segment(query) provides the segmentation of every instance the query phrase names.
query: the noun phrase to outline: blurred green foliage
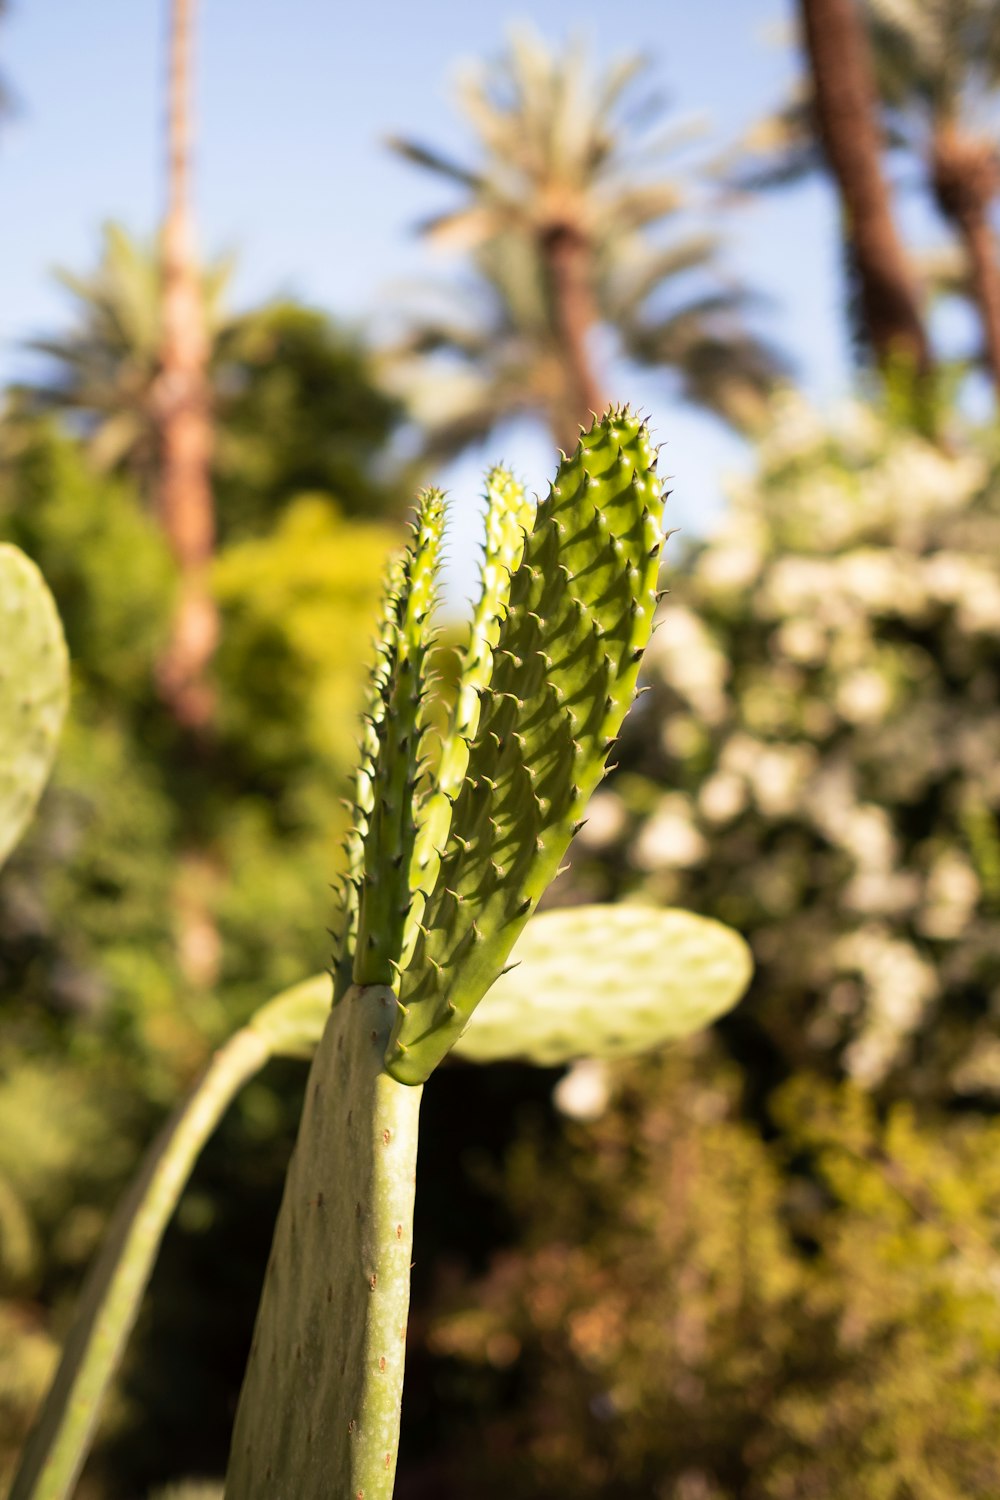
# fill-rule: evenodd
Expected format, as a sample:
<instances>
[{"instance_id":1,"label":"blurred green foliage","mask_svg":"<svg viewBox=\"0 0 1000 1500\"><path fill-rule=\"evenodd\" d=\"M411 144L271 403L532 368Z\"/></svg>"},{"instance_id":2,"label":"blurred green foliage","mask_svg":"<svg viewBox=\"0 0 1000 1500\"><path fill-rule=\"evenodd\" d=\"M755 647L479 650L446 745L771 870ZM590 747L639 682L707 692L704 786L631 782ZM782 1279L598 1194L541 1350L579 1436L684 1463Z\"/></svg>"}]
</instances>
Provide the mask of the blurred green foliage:
<instances>
[{"instance_id":1,"label":"blurred green foliage","mask_svg":"<svg viewBox=\"0 0 1000 1500\"><path fill-rule=\"evenodd\" d=\"M794 395L772 399L779 362L742 328L743 291L718 280L715 230L669 238L684 200L629 103L637 62L588 77L583 54L523 40L463 89L483 148L470 170L413 141L401 149L465 195L423 231L466 252L467 280L422 293L385 369L422 423L425 454L454 452L512 410L566 417L566 337L553 318L551 250L568 228L587 251L597 319L637 362L674 370L676 389L757 435L755 459L713 537L668 558L669 596L612 778L593 800L556 899L578 904L625 897L718 917L746 934L757 964L752 994L714 1033L655 1060L600 1065L586 1077L512 1068L444 1068L424 1102L401 1500L994 1500L1000 1492L1000 1038L1000 457L996 431L965 431L942 392L964 380L964 362L944 375L934 445L906 427L913 392L902 372L881 393L822 422ZM73 701L55 772L31 833L0 875L0 1489L52 1367L83 1273L143 1147L211 1050L264 997L324 965L360 688L382 564L408 491L397 462L401 406L376 385L363 343L313 310L281 301L233 317L225 308L227 265L205 267L219 548L212 578L222 617L216 735L200 747L181 736L153 689L174 608L176 570L147 502L155 472L162 276L159 250L109 225L94 272L62 279L76 301L70 330L35 347L49 359L37 387L8 393L0 430L0 533L37 561L57 598L73 660ZM204 1156L168 1238L80 1500L208 1500L214 1496L304 1080L290 1063L249 1086ZM907 44L880 59L890 149L915 148L923 180L935 130L992 90L991 48L962 30L991 9L978 1L936 7L868 6ZM789 180L816 160L802 95L751 141L742 186ZM969 265L950 256L924 271L930 286L967 296ZM936 104L911 130L913 89Z\"/></svg>"},{"instance_id":2,"label":"blurred green foliage","mask_svg":"<svg viewBox=\"0 0 1000 1500\"><path fill-rule=\"evenodd\" d=\"M219 338L214 361L214 381L220 421L215 460L215 493L220 529L224 536L258 532L269 524L289 500L305 492L322 493L334 500L349 517L368 518L401 513L410 499L405 481L388 461L388 448L401 418L401 406L374 384L370 360L360 340L315 310L285 301L265 305L233 320Z\"/></svg>"},{"instance_id":3,"label":"blurred green foliage","mask_svg":"<svg viewBox=\"0 0 1000 1500\"><path fill-rule=\"evenodd\" d=\"M900 1104L883 1116L858 1089L802 1075L779 1092L766 1130L748 1119L738 1071L703 1045L639 1065L619 1065L612 1109L597 1124L571 1127L566 1139L545 1150L528 1135L512 1150L498 1187L526 1229L475 1283L443 1292L427 1338L457 1432L437 1473L435 1494L463 1496L474 1472L477 1495L576 1500L613 1495L624 1500L847 1500L851 1495L988 1500L1000 1483L995 1436L999 1393L1000 1310L995 1291L1000 1262L998 1123L978 1118L918 1123L910 1107Z\"/></svg>"}]
</instances>

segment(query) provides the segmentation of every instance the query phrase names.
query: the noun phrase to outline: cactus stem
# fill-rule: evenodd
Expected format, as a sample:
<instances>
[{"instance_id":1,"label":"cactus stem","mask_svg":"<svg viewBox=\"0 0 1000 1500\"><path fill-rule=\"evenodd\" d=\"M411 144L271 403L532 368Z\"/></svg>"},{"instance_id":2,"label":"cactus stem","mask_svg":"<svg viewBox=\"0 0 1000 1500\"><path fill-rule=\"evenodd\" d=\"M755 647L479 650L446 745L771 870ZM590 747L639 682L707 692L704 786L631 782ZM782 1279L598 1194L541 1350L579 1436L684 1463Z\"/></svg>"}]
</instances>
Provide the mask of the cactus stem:
<instances>
[{"instance_id":1,"label":"cactus stem","mask_svg":"<svg viewBox=\"0 0 1000 1500\"><path fill-rule=\"evenodd\" d=\"M234 1434L226 1493L241 1500L273 1500L278 1490L269 1475L294 1475L294 1494L303 1498L364 1494L366 1500L391 1500L396 1462L412 1255L412 1219L420 1088L399 1084L384 1071L383 1056L398 1002L389 988L374 986L353 990L353 1004L337 1006L331 1013L312 1070L298 1143L291 1165ZM294 1346L303 1349L294 1402L275 1401L269 1361L275 1350ZM323 1199L322 1269L312 1260L302 1265L302 1207L319 1203Z\"/></svg>"}]
</instances>

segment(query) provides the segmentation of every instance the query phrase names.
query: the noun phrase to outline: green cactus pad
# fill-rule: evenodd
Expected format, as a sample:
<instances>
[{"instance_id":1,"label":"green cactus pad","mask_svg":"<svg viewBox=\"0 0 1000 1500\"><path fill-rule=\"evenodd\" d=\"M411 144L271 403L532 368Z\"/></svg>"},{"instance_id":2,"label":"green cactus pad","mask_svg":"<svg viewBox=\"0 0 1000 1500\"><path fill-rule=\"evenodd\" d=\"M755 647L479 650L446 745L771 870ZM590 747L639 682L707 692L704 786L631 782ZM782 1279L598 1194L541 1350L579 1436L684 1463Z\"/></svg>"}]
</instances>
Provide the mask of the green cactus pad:
<instances>
[{"instance_id":1,"label":"green cactus pad","mask_svg":"<svg viewBox=\"0 0 1000 1500\"><path fill-rule=\"evenodd\" d=\"M13 545L0 544L0 865L23 835L50 772L68 698L68 659L62 629L52 596L35 565Z\"/></svg>"},{"instance_id":2,"label":"green cactus pad","mask_svg":"<svg viewBox=\"0 0 1000 1500\"><path fill-rule=\"evenodd\" d=\"M688 912L626 905L577 907L540 914L531 921L512 951L514 966L498 979L477 1009L455 1049L456 1056L478 1063L523 1059L541 1066L557 1066L583 1057L609 1059L652 1050L704 1028L738 1003L752 976L752 958L744 939L723 924Z\"/></svg>"},{"instance_id":3,"label":"green cactus pad","mask_svg":"<svg viewBox=\"0 0 1000 1500\"><path fill-rule=\"evenodd\" d=\"M501 971L513 944L559 864L633 697L638 664L651 631L660 551L662 496L646 427L623 409L610 413L583 435L575 456L563 460L547 498L539 504L521 563L511 581L508 606L497 639L489 683L480 696L479 722L419 938L399 990L401 1007L386 1058L387 1069L403 1083L421 1083L459 1037L477 1003Z\"/></svg>"},{"instance_id":4,"label":"green cactus pad","mask_svg":"<svg viewBox=\"0 0 1000 1500\"><path fill-rule=\"evenodd\" d=\"M334 942L334 995L339 1000L353 982L353 958L356 945L359 910L359 892L363 879L365 842L373 806L373 777L379 742L378 731L384 712L387 680L395 640L396 620L404 578L404 553L391 557L387 570L364 707L353 803L348 805L353 820L345 841L345 869L335 893L331 932Z\"/></svg>"},{"instance_id":5,"label":"green cactus pad","mask_svg":"<svg viewBox=\"0 0 1000 1500\"><path fill-rule=\"evenodd\" d=\"M414 899L401 968L407 968L412 958L428 896L436 883L440 867L440 851L444 848L451 824L452 805L468 769L469 746L480 720L480 695L488 686L493 664L493 653L507 606L511 579L522 557L524 542L534 515L534 502L525 495L524 487L506 470L496 466L486 478L486 537L479 592L466 645L460 659L456 697L434 773L434 787L423 810L417 838L411 883L414 889Z\"/></svg>"},{"instance_id":6,"label":"green cactus pad","mask_svg":"<svg viewBox=\"0 0 1000 1500\"><path fill-rule=\"evenodd\" d=\"M377 745L371 772L371 808L365 846L354 962L354 981L360 985L391 984L397 979L411 902L411 869L417 832L415 809L424 734L422 711L427 684L429 658L434 645L433 621L440 550L444 529L444 500L440 490L426 490L421 496L411 544L407 550L385 665L383 708L376 725Z\"/></svg>"},{"instance_id":7,"label":"green cactus pad","mask_svg":"<svg viewBox=\"0 0 1000 1500\"><path fill-rule=\"evenodd\" d=\"M481 586L461 663L454 712L437 779L441 792L450 798L458 794L468 766L468 747L476 732L480 716L480 694L489 687L493 666L493 651L497 645L508 604L511 580L521 561L526 538L531 529L536 508L523 487L507 470L496 466L487 477L486 539L481 574Z\"/></svg>"}]
</instances>

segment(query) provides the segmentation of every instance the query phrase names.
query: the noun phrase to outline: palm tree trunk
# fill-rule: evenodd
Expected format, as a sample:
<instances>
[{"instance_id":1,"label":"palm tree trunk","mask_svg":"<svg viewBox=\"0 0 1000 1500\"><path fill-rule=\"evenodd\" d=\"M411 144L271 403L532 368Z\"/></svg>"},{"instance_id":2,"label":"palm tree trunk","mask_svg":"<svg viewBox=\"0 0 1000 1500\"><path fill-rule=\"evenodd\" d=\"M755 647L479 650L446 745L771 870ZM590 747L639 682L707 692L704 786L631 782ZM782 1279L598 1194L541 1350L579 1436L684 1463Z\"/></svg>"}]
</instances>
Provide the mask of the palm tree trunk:
<instances>
[{"instance_id":1,"label":"palm tree trunk","mask_svg":"<svg viewBox=\"0 0 1000 1500\"><path fill-rule=\"evenodd\" d=\"M931 356L918 305L916 287L895 223L882 167L873 72L863 25L854 0L799 0L812 79L819 136L831 170L837 182L858 275L863 319L877 362L884 371L905 362L921 377L931 370Z\"/></svg>"},{"instance_id":2,"label":"palm tree trunk","mask_svg":"<svg viewBox=\"0 0 1000 1500\"><path fill-rule=\"evenodd\" d=\"M974 294L982 322L988 364L996 391L1000 396L1000 269L997 245L990 220L990 207L1000 185L1000 165L995 147L988 141L961 132L948 123L941 123L933 138L931 167L934 192L941 211L958 233L966 251Z\"/></svg>"},{"instance_id":3,"label":"palm tree trunk","mask_svg":"<svg viewBox=\"0 0 1000 1500\"><path fill-rule=\"evenodd\" d=\"M213 713L213 693L206 674L219 636L217 611L209 590L208 575L215 534L210 469L213 436L207 371L208 347L190 201L191 96L191 55L195 0L172 0L168 113L168 191L163 233L163 285L161 365L157 394L160 437L158 511L180 569L181 591L172 638L159 669L160 690L179 722L197 732L205 729Z\"/></svg>"},{"instance_id":4,"label":"palm tree trunk","mask_svg":"<svg viewBox=\"0 0 1000 1500\"><path fill-rule=\"evenodd\" d=\"M589 425L590 413L602 414L607 404L587 347L589 335L597 321L592 288L591 248L584 235L571 224L555 224L544 233L542 245L552 297L564 389L563 397L552 417L554 435L559 446L568 454L574 450L578 441L580 424Z\"/></svg>"}]
</instances>

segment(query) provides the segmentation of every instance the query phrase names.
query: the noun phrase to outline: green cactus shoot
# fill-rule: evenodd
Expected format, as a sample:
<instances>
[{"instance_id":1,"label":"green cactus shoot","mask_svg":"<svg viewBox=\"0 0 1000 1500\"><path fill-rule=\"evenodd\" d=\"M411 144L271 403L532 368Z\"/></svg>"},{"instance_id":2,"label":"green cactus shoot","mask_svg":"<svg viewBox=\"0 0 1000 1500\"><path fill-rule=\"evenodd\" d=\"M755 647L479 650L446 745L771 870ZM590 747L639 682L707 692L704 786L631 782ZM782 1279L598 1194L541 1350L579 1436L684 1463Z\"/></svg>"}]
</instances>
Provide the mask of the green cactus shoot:
<instances>
[{"instance_id":1,"label":"green cactus shoot","mask_svg":"<svg viewBox=\"0 0 1000 1500\"><path fill-rule=\"evenodd\" d=\"M64 1355L11 1492L13 1500L63 1500L72 1490L166 1227L203 1143L238 1089L274 1055L313 1057L298 1141L289 1169L234 1429L226 1493L229 1500L385 1500L393 1493L405 1359L418 1118L423 1085L450 1051L467 1062L486 1063L517 1057L547 1065L640 1052L696 1031L737 1002L751 976L747 945L726 927L688 913L632 906L533 913L578 827L635 692L637 672L653 623L662 534L655 456L644 424L623 408L594 423L536 508L506 470L490 473L481 590L463 651L450 721L442 733L433 727L436 578L446 515L439 491L421 496L408 550L389 567L363 730L351 828L335 916L333 974L306 981L268 1004L224 1047L155 1143L88 1281Z\"/></svg>"},{"instance_id":2,"label":"green cactus shoot","mask_svg":"<svg viewBox=\"0 0 1000 1500\"><path fill-rule=\"evenodd\" d=\"M305 1110L281 1208L233 1437L227 1493L231 1500L338 1495L373 1500L392 1495L403 1381L418 1114L422 1084L462 1035L560 864L634 695L637 669L652 626L662 534L662 497L644 424L623 409L594 424L559 470L522 541L510 521L511 482L493 476L483 596L465 658L451 735L435 756L422 729L422 708L429 690L429 602L440 527L438 499L425 496L384 629L371 761L363 770L357 815L362 850L344 894L340 931L354 935L353 985L339 996L326 1026L309 1080ZM503 552L517 563L505 588Z\"/></svg>"}]
</instances>

